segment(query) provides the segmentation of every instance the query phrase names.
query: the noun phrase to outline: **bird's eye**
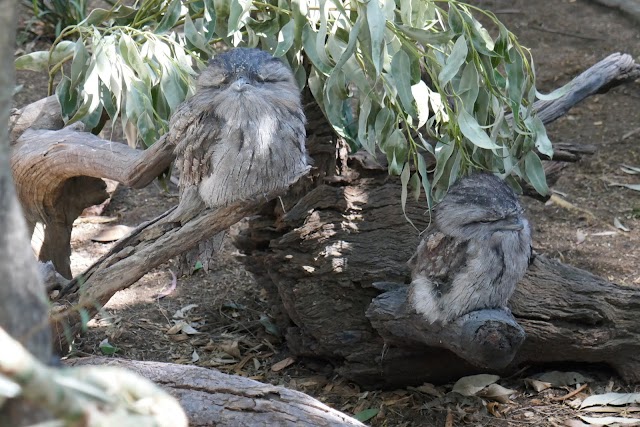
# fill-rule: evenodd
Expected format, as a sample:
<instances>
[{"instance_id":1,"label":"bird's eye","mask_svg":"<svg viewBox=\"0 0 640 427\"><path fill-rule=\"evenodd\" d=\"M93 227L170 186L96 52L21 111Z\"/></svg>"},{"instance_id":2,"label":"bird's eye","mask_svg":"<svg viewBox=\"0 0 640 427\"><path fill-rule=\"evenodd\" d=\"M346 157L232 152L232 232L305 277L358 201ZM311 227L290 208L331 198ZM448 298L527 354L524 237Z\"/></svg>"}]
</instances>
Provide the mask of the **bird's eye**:
<instances>
[{"instance_id":1,"label":"bird's eye","mask_svg":"<svg viewBox=\"0 0 640 427\"><path fill-rule=\"evenodd\" d=\"M278 79L272 76L266 75L257 75L256 77L256 81L260 83L275 83L279 81Z\"/></svg>"}]
</instances>

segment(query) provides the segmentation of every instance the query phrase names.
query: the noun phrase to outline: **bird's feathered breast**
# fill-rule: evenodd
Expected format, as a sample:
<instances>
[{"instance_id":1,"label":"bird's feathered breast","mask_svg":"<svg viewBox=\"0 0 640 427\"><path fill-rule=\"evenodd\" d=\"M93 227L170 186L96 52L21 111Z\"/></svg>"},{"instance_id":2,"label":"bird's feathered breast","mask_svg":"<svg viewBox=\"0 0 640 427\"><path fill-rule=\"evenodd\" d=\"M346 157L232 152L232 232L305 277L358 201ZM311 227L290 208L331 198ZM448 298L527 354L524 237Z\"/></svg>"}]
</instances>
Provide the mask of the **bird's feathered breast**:
<instances>
[{"instance_id":1,"label":"bird's feathered breast","mask_svg":"<svg viewBox=\"0 0 640 427\"><path fill-rule=\"evenodd\" d=\"M408 263L412 271L412 277L421 276L427 278L439 287L440 293L445 293L449 291L452 284L454 276L466 266L468 242L459 239L433 230L426 231L426 237L422 240L415 253Z\"/></svg>"}]
</instances>

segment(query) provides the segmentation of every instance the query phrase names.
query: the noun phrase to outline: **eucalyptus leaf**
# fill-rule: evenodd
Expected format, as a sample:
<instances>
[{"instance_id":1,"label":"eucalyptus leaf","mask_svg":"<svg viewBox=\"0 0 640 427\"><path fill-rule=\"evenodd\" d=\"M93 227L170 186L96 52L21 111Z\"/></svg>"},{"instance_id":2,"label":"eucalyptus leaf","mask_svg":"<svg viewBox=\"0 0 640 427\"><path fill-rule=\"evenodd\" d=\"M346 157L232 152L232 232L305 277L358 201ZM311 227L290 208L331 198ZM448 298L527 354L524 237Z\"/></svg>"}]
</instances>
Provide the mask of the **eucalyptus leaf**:
<instances>
[{"instance_id":1,"label":"eucalyptus leaf","mask_svg":"<svg viewBox=\"0 0 640 427\"><path fill-rule=\"evenodd\" d=\"M449 160L455 148L455 144L449 141L446 143L442 142L438 142L435 149L436 167L435 172L433 178L432 185L435 186L440 183L442 177L444 173L446 164Z\"/></svg>"},{"instance_id":2,"label":"eucalyptus leaf","mask_svg":"<svg viewBox=\"0 0 640 427\"><path fill-rule=\"evenodd\" d=\"M161 20L156 27L154 33L159 34L164 33L171 29L175 26L179 19L181 14L182 4L182 0L172 0L169 4L166 11L163 16Z\"/></svg>"},{"instance_id":3,"label":"eucalyptus leaf","mask_svg":"<svg viewBox=\"0 0 640 427\"><path fill-rule=\"evenodd\" d=\"M27 70L39 72L47 71L48 67L59 62L73 54L76 47L76 43L67 40L63 40L54 46L53 51L40 51L34 52L20 56L15 61L15 66L17 70Z\"/></svg>"},{"instance_id":4,"label":"eucalyptus leaf","mask_svg":"<svg viewBox=\"0 0 640 427\"><path fill-rule=\"evenodd\" d=\"M279 33L278 38L278 43L276 48L273 54L276 57L281 57L292 47L294 40L295 20L291 20L286 24L284 25Z\"/></svg>"},{"instance_id":5,"label":"eucalyptus leaf","mask_svg":"<svg viewBox=\"0 0 640 427\"><path fill-rule=\"evenodd\" d=\"M375 152L375 146L369 146L368 142L369 138L367 133L369 128L368 124L369 116L371 111L372 103L369 97L364 96L360 98L358 117L358 139L360 143L372 156Z\"/></svg>"},{"instance_id":6,"label":"eucalyptus leaf","mask_svg":"<svg viewBox=\"0 0 640 427\"><path fill-rule=\"evenodd\" d=\"M499 147L479 125L475 118L468 113L463 109L459 109L458 122L460 130L465 137L475 145L481 148L488 149L497 149Z\"/></svg>"},{"instance_id":7,"label":"eucalyptus leaf","mask_svg":"<svg viewBox=\"0 0 640 427\"><path fill-rule=\"evenodd\" d=\"M87 25L97 25L102 23L106 20L112 16L112 11L100 8L94 8L89 14L82 22L82 24Z\"/></svg>"},{"instance_id":8,"label":"eucalyptus leaf","mask_svg":"<svg viewBox=\"0 0 640 427\"><path fill-rule=\"evenodd\" d=\"M444 67L438 75L438 79L442 85L447 84L456 75L463 64L464 64L468 51L467 43L464 35L460 35L456 41Z\"/></svg>"},{"instance_id":9,"label":"eucalyptus leaf","mask_svg":"<svg viewBox=\"0 0 640 427\"><path fill-rule=\"evenodd\" d=\"M194 47L198 49L202 52L207 54L211 52L211 49L201 31L198 31L192 19L186 14L184 27L185 35L187 39Z\"/></svg>"},{"instance_id":10,"label":"eucalyptus leaf","mask_svg":"<svg viewBox=\"0 0 640 427\"><path fill-rule=\"evenodd\" d=\"M547 195L549 192L542 163L536 153L530 150L524 158L526 179L536 190L540 195Z\"/></svg>"},{"instance_id":11,"label":"eucalyptus leaf","mask_svg":"<svg viewBox=\"0 0 640 427\"><path fill-rule=\"evenodd\" d=\"M562 97L566 94L571 90L572 86L571 84L567 84L553 91L548 94L543 94L535 90L536 98L545 101L550 101L558 99Z\"/></svg>"},{"instance_id":12,"label":"eucalyptus leaf","mask_svg":"<svg viewBox=\"0 0 640 427\"><path fill-rule=\"evenodd\" d=\"M422 128L426 124L429 117L429 94L430 90L424 82L425 81L421 81L411 87L411 92L414 100L415 100L417 108L417 112L418 124L417 129Z\"/></svg>"},{"instance_id":13,"label":"eucalyptus leaf","mask_svg":"<svg viewBox=\"0 0 640 427\"><path fill-rule=\"evenodd\" d=\"M327 75L331 73L332 68L325 56L322 58L316 49L316 38L318 38L318 34L307 23L303 30L303 44L305 52L307 56L314 66L316 68L322 72Z\"/></svg>"},{"instance_id":14,"label":"eucalyptus leaf","mask_svg":"<svg viewBox=\"0 0 640 427\"><path fill-rule=\"evenodd\" d=\"M227 36L230 36L234 33L239 30L241 26L246 20L249 16L250 9L252 4L252 0L234 0L230 2L230 9L228 23L228 29Z\"/></svg>"},{"instance_id":15,"label":"eucalyptus leaf","mask_svg":"<svg viewBox=\"0 0 640 427\"><path fill-rule=\"evenodd\" d=\"M399 129L395 129L388 137L380 141L381 148L386 155L389 162L395 159L399 166L405 163L408 152L408 142L403 132ZM398 169L393 171L392 172L390 167L390 173L399 174L400 170L398 166Z\"/></svg>"},{"instance_id":16,"label":"eucalyptus leaf","mask_svg":"<svg viewBox=\"0 0 640 427\"><path fill-rule=\"evenodd\" d=\"M415 106L410 82L411 78L410 73L410 59L408 54L403 50L399 50L393 57L391 64L391 70L398 94L398 95L405 110L410 116L417 118L418 114Z\"/></svg>"},{"instance_id":17,"label":"eucalyptus leaf","mask_svg":"<svg viewBox=\"0 0 640 427\"><path fill-rule=\"evenodd\" d=\"M402 168L402 172L400 173L401 181L401 205L405 219L415 228L417 229L411 220L407 215L406 210L406 205L408 193L408 189L411 175L411 168L409 162L406 162Z\"/></svg>"},{"instance_id":18,"label":"eucalyptus leaf","mask_svg":"<svg viewBox=\"0 0 640 427\"><path fill-rule=\"evenodd\" d=\"M89 54L84 44L83 40L80 39L76 42L75 47L74 54L71 66L71 81L70 79L71 88L75 88L83 79L85 75L88 68Z\"/></svg>"},{"instance_id":19,"label":"eucalyptus leaf","mask_svg":"<svg viewBox=\"0 0 640 427\"><path fill-rule=\"evenodd\" d=\"M420 176L421 183L426 196L428 208L431 210L433 203L431 191L431 185L428 178L428 174L426 166L426 161L422 154L417 154L418 164L418 172Z\"/></svg>"},{"instance_id":20,"label":"eucalyptus leaf","mask_svg":"<svg viewBox=\"0 0 640 427\"><path fill-rule=\"evenodd\" d=\"M380 74L383 65L384 33L386 20L380 3L390 0L369 0L366 6L366 18L370 33L371 47L371 57L376 70L376 74Z\"/></svg>"},{"instance_id":21,"label":"eucalyptus leaf","mask_svg":"<svg viewBox=\"0 0 640 427\"><path fill-rule=\"evenodd\" d=\"M463 108L471 114L473 113L475 104L479 93L479 78L475 63L473 62L468 62L464 67L460 80L458 84L457 93L461 98Z\"/></svg>"},{"instance_id":22,"label":"eucalyptus leaf","mask_svg":"<svg viewBox=\"0 0 640 427\"><path fill-rule=\"evenodd\" d=\"M538 116L534 116L526 119L525 122L528 126L533 132L535 136L535 146L539 152L549 157L553 157L553 151L552 144L547 135L546 130L542 121Z\"/></svg>"},{"instance_id":23,"label":"eucalyptus leaf","mask_svg":"<svg viewBox=\"0 0 640 427\"><path fill-rule=\"evenodd\" d=\"M71 82L69 78L64 75L56 88L55 94L61 107L61 111L63 119L66 120L72 115L76 108L77 102L76 92L71 90Z\"/></svg>"},{"instance_id":24,"label":"eucalyptus leaf","mask_svg":"<svg viewBox=\"0 0 640 427\"><path fill-rule=\"evenodd\" d=\"M121 118L128 141L150 144L167 130L169 118L179 103L194 93L196 70L202 70L216 49L238 46L259 47L288 62L301 89L306 85L336 133L346 139L354 151L362 147L374 155L378 149L386 154L390 173L399 174L406 185L401 200L425 192L428 206L442 197L458 176L478 168L506 177L509 172L535 184L537 191L547 191L542 167L533 150L551 156L552 147L543 125L533 110L534 98L549 99L562 96L566 88L542 96L535 88L534 68L527 50L519 44L515 36L489 12L454 1L408 0L318 0L312 3L299 0L261 2L250 0L145 0L130 7L118 5L111 10L95 9L79 27L68 27L50 52L35 52L15 61L18 66L49 72L51 81L59 81L56 90L64 119L95 125L105 111L112 119ZM494 41L485 28L497 28L498 36ZM513 121L504 117L513 112Z\"/></svg>"},{"instance_id":25,"label":"eucalyptus leaf","mask_svg":"<svg viewBox=\"0 0 640 427\"><path fill-rule=\"evenodd\" d=\"M515 48L509 49L509 53L512 62L506 62L505 67L507 74L507 84L508 96L511 102L512 111L515 119L519 121L520 106L522 102L523 90L523 85L525 78L523 64L523 58L520 52Z\"/></svg>"},{"instance_id":26,"label":"eucalyptus leaf","mask_svg":"<svg viewBox=\"0 0 640 427\"><path fill-rule=\"evenodd\" d=\"M453 37L454 33L448 30L435 32L403 25L398 25L397 28L408 37L419 42L424 45L442 45L448 43Z\"/></svg>"}]
</instances>

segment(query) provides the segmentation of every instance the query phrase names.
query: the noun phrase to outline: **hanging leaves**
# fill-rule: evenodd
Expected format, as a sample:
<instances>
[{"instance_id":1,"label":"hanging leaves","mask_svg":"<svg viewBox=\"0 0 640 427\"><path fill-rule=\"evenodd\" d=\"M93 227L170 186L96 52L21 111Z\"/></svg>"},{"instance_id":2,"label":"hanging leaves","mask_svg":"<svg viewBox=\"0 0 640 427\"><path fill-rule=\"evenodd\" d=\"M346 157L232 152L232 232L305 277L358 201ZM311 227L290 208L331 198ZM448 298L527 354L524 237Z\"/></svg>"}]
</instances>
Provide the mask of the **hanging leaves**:
<instances>
[{"instance_id":1,"label":"hanging leaves","mask_svg":"<svg viewBox=\"0 0 640 427\"><path fill-rule=\"evenodd\" d=\"M49 72L52 90L60 101L65 121L82 121L90 128L97 125L104 110L113 121L120 118L132 142L148 146L167 130L167 122L178 104L193 92L195 76L214 53L213 43L261 48L289 62L301 87L307 85L336 133L346 139L354 150L363 148L373 154L378 149L386 154L390 173L401 175L403 208L410 194L416 199L423 191L429 206L440 199L458 176L478 168L504 175L516 173L543 194L548 191L541 162L534 150L551 157L554 151L542 123L531 108L536 96L547 99L564 95L562 90L544 96L536 93L530 55L492 14L456 1L410 0L366 0L355 2L343 0L269 0L260 2L249 0L141 0L134 9L117 3L111 10L95 9L79 24L63 29L50 51L30 53L15 60L18 68ZM484 15L498 34L491 34L474 15Z\"/></svg>"}]
</instances>

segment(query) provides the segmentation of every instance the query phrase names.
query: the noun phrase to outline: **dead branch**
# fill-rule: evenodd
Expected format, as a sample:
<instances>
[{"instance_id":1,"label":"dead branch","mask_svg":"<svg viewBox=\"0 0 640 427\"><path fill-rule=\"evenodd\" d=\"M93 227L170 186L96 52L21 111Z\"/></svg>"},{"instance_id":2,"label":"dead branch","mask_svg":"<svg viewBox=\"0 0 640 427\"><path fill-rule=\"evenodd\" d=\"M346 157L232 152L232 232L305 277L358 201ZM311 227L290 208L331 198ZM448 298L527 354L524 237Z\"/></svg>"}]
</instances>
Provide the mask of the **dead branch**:
<instances>
[{"instance_id":1,"label":"dead branch","mask_svg":"<svg viewBox=\"0 0 640 427\"><path fill-rule=\"evenodd\" d=\"M586 98L595 94L604 93L616 86L634 81L640 77L640 64L635 63L631 54L613 53L586 70L567 84L567 92L557 99L548 101L540 100L535 102L534 106L540 119L546 124L551 122L566 114L571 108Z\"/></svg>"}]
</instances>

